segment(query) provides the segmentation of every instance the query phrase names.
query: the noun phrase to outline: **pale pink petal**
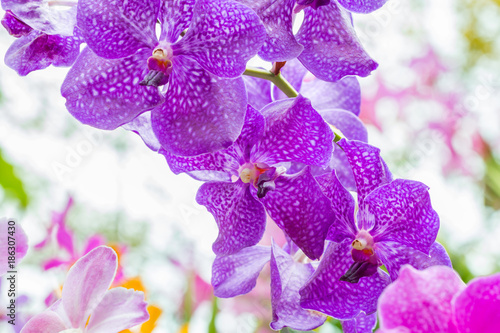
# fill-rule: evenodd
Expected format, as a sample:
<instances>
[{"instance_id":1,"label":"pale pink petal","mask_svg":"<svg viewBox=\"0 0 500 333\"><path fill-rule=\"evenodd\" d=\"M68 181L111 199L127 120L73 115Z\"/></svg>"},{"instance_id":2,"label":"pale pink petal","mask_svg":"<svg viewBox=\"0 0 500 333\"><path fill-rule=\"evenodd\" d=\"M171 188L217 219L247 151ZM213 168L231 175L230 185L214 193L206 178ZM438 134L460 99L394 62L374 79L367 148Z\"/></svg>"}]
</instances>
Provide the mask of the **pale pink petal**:
<instances>
[{"instance_id":1,"label":"pale pink petal","mask_svg":"<svg viewBox=\"0 0 500 333\"><path fill-rule=\"evenodd\" d=\"M30 319L22 329L20 333L54 333L62 331L67 328L64 323L62 319L54 312L48 309L43 312L37 315Z\"/></svg>"},{"instance_id":2,"label":"pale pink petal","mask_svg":"<svg viewBox=\"0 0 500 333\"><path fill-rule=\"evenodd\" d=\"M27 236L19 223L11 219L1 218L0 223L0 276L11 270L16 270L17 265L22 258L26 255L28 249ZM9 256L16 257L10 259L15 259L9 263Z\"/></svg>"},{"instance_id":3,"label":"pale pink petal","mask_svg":"<svg viewBox=\"0 0 500 333\"><path fill-rule=\"evenodd\" d=\"M149 320L149 315L147 311L147 304L144 300L144 292L118 287L108 291L102 300L92 313L87 328L87 333L100 333L119 332Z\"/></svg>"},{"instance_id":4,"label":"pale pink petal","mask_svg":"<svg viewBox=\"0 0 500 333\"><path fill-rule=\"evenodd\" d=\"M90 314L101 301L112 282L117 268L117 256L113 249L103 246L93 250L83 257L78 260L70 269L62 291L62 301L64 309L73 327L84 327Z\"/></svg>"}]
</instances>

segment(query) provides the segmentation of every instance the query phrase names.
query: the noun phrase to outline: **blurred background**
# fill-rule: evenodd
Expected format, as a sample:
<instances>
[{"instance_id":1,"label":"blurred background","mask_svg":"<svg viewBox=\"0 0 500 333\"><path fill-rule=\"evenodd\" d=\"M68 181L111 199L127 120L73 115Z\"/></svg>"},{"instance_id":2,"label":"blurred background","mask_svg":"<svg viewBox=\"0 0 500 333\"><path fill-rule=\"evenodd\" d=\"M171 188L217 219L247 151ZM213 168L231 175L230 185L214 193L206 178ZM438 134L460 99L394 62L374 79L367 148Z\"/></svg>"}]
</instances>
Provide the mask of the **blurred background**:
<instances>
[{"instance_id":1,"label":"blurred background","mask_svg":"<svg viewBox=\"0 0 500 333\"><path fill-rule=\"evenodd\" d=\"M66 110L59 89L68 69L52 67L21 77L2 63L0 72L0 215L17 218L29 237L30 250L19 268L18 290L22 296L18 312L24 320L44 310L58 295L68 268L91 247L101 244L113 246L120 256L120 270L114 284L145 290L153 320L132 332L270 332L268 325L271 319L268 270L263 272L257 286L250 294L227 300L214 299L210 285L210 272L213 259L211 245L217 236L217 227L211 215L193 200L200 183L184 175L175 176L171 173L163 157L148 150L137 135L120 129L111 132L97 130L78 123ZM500 271L500 247L494 246L500 238L500 46L496 36L500 36L500 0L442 0L438 1L390 0L383 8L369 15L354 15L354 23L359 37L369 54L380 64L372 76L360 79L363 97L361 118L368 128L370 143L381 148L383 157L396 177L418 180L429 186L433 206L440 216L441 228L438 240L447 248L455 268L466 282L474 277ZM0 28L0 54L2 58L14 38ZM316 331L324 333L340 332L339 323L332 320ZM71 247L58 243L55 236L58 229L66 231ZM0 321L0 332L12 332L12 326ZM0 301L6 302L6 292L2 289Z\"/></svg>"}]
</instances>

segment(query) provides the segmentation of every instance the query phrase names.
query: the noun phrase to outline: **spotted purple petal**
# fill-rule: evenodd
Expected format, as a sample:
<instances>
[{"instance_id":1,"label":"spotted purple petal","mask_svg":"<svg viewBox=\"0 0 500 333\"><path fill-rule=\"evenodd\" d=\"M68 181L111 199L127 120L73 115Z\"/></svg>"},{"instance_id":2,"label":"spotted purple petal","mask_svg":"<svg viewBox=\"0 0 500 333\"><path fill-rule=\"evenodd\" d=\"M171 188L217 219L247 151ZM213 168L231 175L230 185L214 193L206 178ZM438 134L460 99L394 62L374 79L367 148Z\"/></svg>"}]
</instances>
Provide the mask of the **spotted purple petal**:
<instances>
[{"instance_id":1,"label":"spotted purple petal","mask_svg":"<svg viewBox=\"0 0 500 333\"><path fill-rule=\"evenodd\" d=\"M161 0L150 0L146 1L136 0L79 0L78 7L77 22L84 38L90 49L99 56L109 59L116 59L126 57L132 55L141 48L154 48L158 43L155 32L155 27Z\"/></svg>"},{"instance_id":2,"label":"spotted purple petal","mask_svg":"<svg viewBox=\"0 0 500 333\"><path fill-rule=\"evenodd\" d=\"M370 233L376 243L384 241L391 241L406 245L422 252L428 255L430 249L436 238L439 227L439 217L432 207L431 204L427 186L422 183L416 181L397 179L372 191L365 199L364 206L360 206L359 219L365 221L373 218L375 222L373 228Z\"/></svg>"},{"instance_id":3,"label":"spotted purple petal","mask_svg":"<svg viewBox=\"0 0 500 333\"><path fill-rule=\"evenodd\" d=\"M165 40L170 43L175 43L182 32L188 28L193 15L193 11L196 0L162 0L160 6L159 19L162 29L162 33L159 40Z\"/></svg>"},{"instance_id":4,"label":"spotted purple petal","mask_svg":"<svg viewBox=\"0 0 500 333\"><path fill-rule=\"evenodd\" d=\"M293 9L295 4L295 0L265 0L261 1L245 0L241 1L246 4L257 12L265 27L267 35L265 42L260 51L259 55L263 60L271 62L291 60L295 58L302 52L303 48L296 40L293 34L292 26L293 24L292 19Z\"/></svg>"},{"instance_id":5,"label":"spotted purple petal","mask_svg":"<svg viewBox=\"0 0 500 333\"><path fill-rule=\"evenodd\" d=\"M270 260L271 252L270 247L257 245L245 248L235 254L223 256L217 256L212 267L212 276L211 283L214 288L214 294L216 297L227 298L245 294L252 290L255 286L258 277L265 264Z\"/></svg>"},{"instance_id":6,"label":"spotted purple petal","mask_svg":"<svg viewBox=\"0 0 500 333\"><path fill-rule=\"evenodd\" d=\"M298 58L308 70L321 80L335 82L348 75L368 76L378 66L363 49L359 41L351 24L351 18L349 13L338 6L335 0L329 4L316 9L308 8L304 9L305 14L304 21L296 36L298 42L304 46L304 50Z\"/></svg>"},{"instance_id":7,"label":"spotted purple petal","mask_svg":"<svg viewBox=\"0 0 500 333\"><path fill-rule=\"evenodd\" d=\"M271 217L286 233L293 241L311 259L317 259L322 255L324 248L324 243L328 230L334 219L334 214L329 201L322 192L318 184L310 172L310 168L308 166L300 172L294 175L282 175L275 180L276 189L267 193L267 195L261 200L264 204L268 213Z\"/></svg>"},{"instance_id":8,"label":"spotted purple petal","mask_svg":"<svg viewBox=\"0 0 500 333\"><path fill-rule=\"evenodd\" d=\"M21 37L13 42L9 48L5 56L5 61L6 65L15 70L19 75L24 76L35 70L43 69L51 65L59 67L71 66L75 61L79 54L80 50L81 39L74 37L66 37L58 35L49 35L33 29L29 34Z\"/></svg>"},{"instance_id":9,"label":"spotted purple petal","mask_svg":"<svg viewBox=\"0 0 500 333\"><path fill-rule=\"evenodd\" d=\"M213 251L218 255L226 255L235 253L246 247L256 245L262 237L265 229L266 221L266 216L264 208L261 203L254 198L250 192L249 185L238 181L234 183L215 182L203 184L197 192L196 201L201 205L205 206L209 212L213 215L219 228L219 235L213 246Z\"/></svg>"},{"instance_id":10,"label":"spotted purple petal","mask_svg":"<svg viewBox=\"0 0 500 333\"><path fill-rule=\"evenodd\" d=\"M300 162L310 165L320 165L325 164L330 160L333 147L333 133L329 127L315 110L311 106L310 101L299 95L297 98L278 101L270 104L261 111L266 120L266 131L253 157L256 160L270 164L289 161Z\"/></svg>"},{"instance_id":11,"label":"spotted purple petal","mask_svg":"<svg viewBox=\"0 0 500 333\"><path fill-rule=\"evenodd\" d=\"M337 0L343 7L352 12L361 13L369 13L374 11L378 9L384 5L388 0Z\"/></svg>"},{"instance_id":12,"label":"spotted purple petal","mask_svg":"<svg viewBox=\"0 0 500 333\"><path fill-rule=\"evenodd\" d=\"M215 151L229 147L238 137L242 128L247 107L244 83L241 78L233 79L224 79L218 78L203 69L194 61L182 56L177 56L173 65L173 71L171 75L165 103L152 111L152 121L153 129L163 148L173 154L185 156L191 156Z\"/></svg>"},{"instance_id":13,"label":"spotted purple petal","mask_svg":"<svg viewBox=\"0 0 500 333\"><path fill-rule=\"evenodd\" d=\"M378 310L381 329L386 330L401 327L407 328L411 332L417 333L434 332L456 332L452 320L452 310L451 301L454 295L465 287L458 274L448 267L444 266L433 266L420 272L409 266L404 266L400 272L399 278L386 289L380 297Z\"/></svg>"},{"instance_id":14,"label":"spotted purple petal","mask_svg":"<svg viewBox=\"0 0 500 333\"><path fill-rule=\"evenodd\" d=\"M376 188L384 184L389 183L392 179L392 175L387 166L380 156L380 149L377 148L360 141L342 139L338 143L346 155L353 172L356 184L358 197L358 203L359 207L362 207L365 197ZM364 226L360 226L362 229ZM367 226L365 229L369 229Z\"/></svg>"},{"instance_id":15,"label":"spotted purple petal","mask_svg":"<svg viewBox=\"0 0 500 333\"><path fill-rule=\"evenodd\" d=\"M331 173L316 177L316 179L322 191L330 201L334 214L334 219L327 235L327 239L336 242L340 242L347 238L353 240L353 239L357 233L357 229L354 220L355 203L353 198L349 192L342 186L336 175L335 170Z\"/></svg>"},{"instance_id":16,"label":"spotted purple petal","mask_svg":"<svg viewBox=\"0 0 500 333\"><path fill-rule=\"evenodd\" d=\"M151 118L151 112L145 112L138 116L130 122L127 123L122 126L125 129L133 132L140 136L140 137L146 145L147 147L156 152L160 150L161 146L154 134L152 129Z\"/></svg>"},{"instance_id":17,"label":"spotted purple petal","mask_svg":"<svg viewBox=\"0 0 500 333\"><path fill-rule=\"evenodd\" d=\"M7 10L3 18L2 17L1 23L10 35L14 36L14 37L18 38L22 36L28 35L33 29L20 20L9 10Z\"/></svg>"},{"instance_id":18,"label":"spotted purple petal","mask_svg":"<svg viewBox=\"0 0 500 333\"><path fill-rule=\"evenodd\" d=\"M362 312L370 314L376 311L377 307L377 299L385 287L390 283L390 279L388 275L380 269L374 274L370 276L361 278L358 283L351 283L339 280L341 276L345 273L354 262L351 256L351 242L347 240L340 243L330 243L316 271L312 277L300 291L301 299L301 306L307 309L315 310L341 320L346 320L351 319L359 315Z\"/></svg>"},{"instance_id":19,"label":"spotted purple petal","mask_svg":"<svg viewBox=\"0 0 500 333\"><path fill-rule=\"evenodd\" d=\"M143 50L127 58L112 60L99 57L88 48L85 48L67 75L61 89L62 96L66 98L66 106L72 115L84 124L103 129L114 129L132 120L144 111L149 110L162 103L163 99L157 88L138 85L148 71L144 64L149 56L149 50Z\"/></svg>"},{"instance_id":20,"label":"spotted purple petal","mask_svg":"<svg viewBox=\"0 0 500 333\"><path fill-rule=\"evenodd\" d=\"M465 289L459 294L455 298L452 302L454 318L459 332L469 332L473 333L488 332L493 332L497 333L500 320L500 288L500 272L490 276L476 278L471 281Z\"/></svg>"},{"instance_id":21,"label":"spotted purple petal","mask_svg":"<svg viewBox=\"0 0 500 333\"><path fill-rule=\"evenodd\" d=\"M341 322L343 331L345 333L372 333L376 325L377 321L377 314L373 313L367 316L363 311L357 316L351 320L343 321Z\"/></svg>"},{"instance_id":22,"label":"spotted purple petal","mask_svg":"<svg viewBox=\"0 0 500 333\"><path fill-rule=\"evenodd\" d=\"M271 82L267 80L262 79L245 75L243 78L246 88L248 96L248 103L258 110L262 109L264 107L268 104L272 102L271 91Z\"/></svg>"},{"instance_id":23,"label":"spotted purple petal","mask_svg":"<svg viewBox=\"0 0 500 333\"><path fill-rule=\"evenodd\" d=\"M158 150L166 159L172 172L176 174L187 173L194 178L198 180L209 181L231 181L231 177L239 167L238 161L224 150L193 156L180 156L172 154L162 149Z\"/></svg>"},{"instance_id":24,"label":"spotted purple petal","mask_svg":"<svg viewBox=\"0 0 500 333\"><path fill-rule=\"evenodd\" d=\"M433 266L440 265L452 267L450 259L446 251L442 245L436 242L433 243L430 250L429 255L427 255L410 247L394 242L380 242L376 244L375 252L387 269L393 281L397 279L401 267L408 264L417 269L421 270Z\"/></svg>"},{"instance_id":25,"label":"spotted purple petal","mask_svg":"<svg viewBox=\"0 0 500 333\"><path fill-rule=\"evenodd\" d=\"M359 81L354 77L345 77L339 81L335 82L327 82L314 77L310 79L305 79L300 90L301 94L310 99L314 108L318 110L333 109L341 109L349 111L357 115L360 113L361 97Z\"/></svg>"},{"instance_id":26,"label":"spotted purple petal","mask_svg":"<svg viewBox=\"0 0 500 333\"><path fill-rule=\"evenodd\" d=\"M325 322L326 316L322 314L303 309L300 305L300 299L299 290L314 272L312 265L295 262L289 254L283 250L273 242L272 246L271 269L271 298L273 314L273 320L269 326L274 330L280 330L285 327L290 327L297 330L311 330L320 326Z\"/></svg>"},{"instance_id":27,"label":"spotted purple petal","mask_svg":"<svg viewBox=\"0 0 500 333\"><path fill-rule=\"evenodd\" d=\"M66 10L60 10L60 7L56 6L50 6L47 0L21 0L2 0L1 2L3 10L9 10L22 22L34 29L50 35L72 36L73 34L76 21L77 8L74 6Z\"/></svg>"},{"instance_id":28,"label":"spotted purple petal","mask_svg":"<svg viewBox=\"0 0 500 333\"><path fill-rule=\"evenodd\" d=\"M247 61L257 54L265 39L265 30L258 16L248 7L230 0L198 0L195 5L192 20L186 35L173 47L174 55L187 55L195 60L206 70L219 77L238 77L245 71Z\"/></svg>"}]
</instances>

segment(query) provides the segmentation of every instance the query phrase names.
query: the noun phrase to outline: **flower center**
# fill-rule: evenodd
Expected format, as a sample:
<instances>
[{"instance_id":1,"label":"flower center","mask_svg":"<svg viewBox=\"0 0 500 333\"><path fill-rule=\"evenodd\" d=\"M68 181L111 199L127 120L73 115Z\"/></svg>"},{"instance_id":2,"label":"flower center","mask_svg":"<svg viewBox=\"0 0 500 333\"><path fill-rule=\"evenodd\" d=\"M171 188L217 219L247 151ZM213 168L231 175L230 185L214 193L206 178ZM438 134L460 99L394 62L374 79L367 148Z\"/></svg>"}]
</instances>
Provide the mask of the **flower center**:
<instances>
[{"instance_id":1,"label":"flower center","mask_svg":"<svg viewBox=\"0 0 500 333\"><path fill-rule=\"evenodd\" d=\"M266 194L268 192L275 189L274 180L283 172L279 170L264 163L254 163L248 162L239 167L239 177L243 183L251 183L257 190L257 196L262 199Z\"/></svg>"},{"instance_id":2,"label":"flower center","mask_svg":"<svg viewBox=\"0 0 500 333\"><path fill-rule=\"evenodd\" d=\"M351 255L354 262L345 274L339 280L351 283L358 283L360 278L372 275L376 272L378 267L383 265L374 251L374 244L373 237L365 230L360 230L356 236L356 238L352 243Z\"/></svg>"},{"instance_id":3,"label":"flower center","mask_svg":"<svg viewBox=\"0 0 500 333\"><path fill-rule=\"evenodd\" d=\"M152 56L148 58L147 63L148 68L149 72L144 79L139 85L157 86L156 87L164 85L168 82L168 78L172 71L172 62L173 52L170 45L162 42L153 50Z\"/></svg>"}]
</instances>

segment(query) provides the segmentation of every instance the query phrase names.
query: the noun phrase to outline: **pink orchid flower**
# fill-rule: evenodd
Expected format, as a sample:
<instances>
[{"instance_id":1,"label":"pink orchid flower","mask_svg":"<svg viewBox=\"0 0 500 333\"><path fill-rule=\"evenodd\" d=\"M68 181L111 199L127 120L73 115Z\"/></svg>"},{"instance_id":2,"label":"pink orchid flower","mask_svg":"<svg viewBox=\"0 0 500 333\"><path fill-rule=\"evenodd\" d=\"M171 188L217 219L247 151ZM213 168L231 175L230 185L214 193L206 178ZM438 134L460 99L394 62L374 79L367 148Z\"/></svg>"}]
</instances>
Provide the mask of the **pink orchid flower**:
<instances>
[{"instance_id":1,"label":"pink orchid flower","mask_svg":"<svg viewBox=\"0 0 500 333\"><path fill-rule=\"evenodd\" d=\"M28 241L25 233L20 224L12 222L13 221L6 218L0 218L0 276L4 275L8 271L15 270L19 261L26 255L28 248ZM8 258L10 257L14 257L14 263ZM13 256L9 255L13 252Z\"/></svg>"},{"instance_id":2,"label":"pink orchid flower","mask_svg":"<svg viewBox=\"0 0 500 333\"><path fill-rule=\"evenodd\" d=\"M500 273L474 279L466 286L456 272L451 268L444 266L435 266L419 271L409 266L404 266L400 272L399 278L385 289L378 302L378 311L380 319L380 329L376 333L424 333L428 332L443 333L500 333Z\"/></svg>"},{"instance_id":3,"label":"pink orchid flower","mask_svg":"<svg viewBox=\"0 0 500 333\"><path fill-rule=\"evenodd\" d=\"M144 322L148 320L147 304L144 300L144 292L119 287L108 290L114 278L117 268L117 256L114 250L105 246L100 246L91 251L76 262L69 271L62 290L62 298L57 301L46 310L32 318L21 331L21 333L116 333Z\"/></svg>"}]
</instances>

